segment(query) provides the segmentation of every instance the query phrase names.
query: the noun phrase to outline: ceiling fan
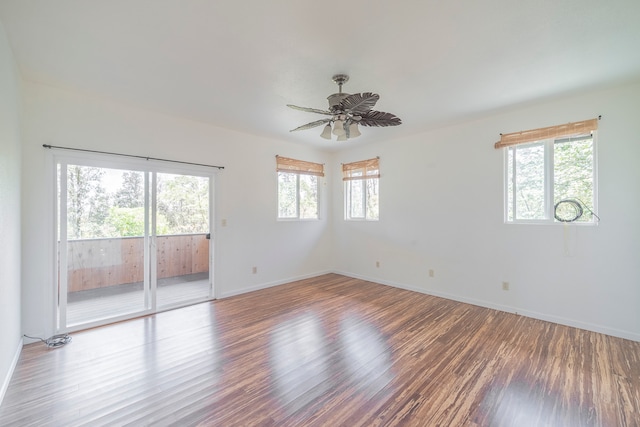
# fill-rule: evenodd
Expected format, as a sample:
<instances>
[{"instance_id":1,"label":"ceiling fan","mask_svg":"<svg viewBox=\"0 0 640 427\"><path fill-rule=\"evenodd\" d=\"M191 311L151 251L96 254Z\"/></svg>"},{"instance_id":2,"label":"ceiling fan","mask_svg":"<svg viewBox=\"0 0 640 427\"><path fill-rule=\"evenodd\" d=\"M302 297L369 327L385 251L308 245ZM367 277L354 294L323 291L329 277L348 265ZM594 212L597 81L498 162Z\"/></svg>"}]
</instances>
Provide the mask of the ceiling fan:
<instances>
[{"instance_id":1,"label":"ceiling fan","mask_svg":"<svg viewBox=\"0 0 640 427\"><path fill-rule=\"evenodd\" d=\"M331 78L339 87L339 92L326 97L329 103L329 109L325 110L303 107L287 104L288 107L298 110L326 115L331 117L311 122L291 130L290 132L309 129L325 124L324 129L320 136L326 139L331 139L332 134L336 136L338 141L345 141L350 138L354 138L361 135L357 125L385 127L401 125L401 119L390 113L371 110L379 99L379 95L369 92L350 94L342 92L342 85L349 80L349 76L344 74L336 74Z\"/></svg>"}]
</instances>

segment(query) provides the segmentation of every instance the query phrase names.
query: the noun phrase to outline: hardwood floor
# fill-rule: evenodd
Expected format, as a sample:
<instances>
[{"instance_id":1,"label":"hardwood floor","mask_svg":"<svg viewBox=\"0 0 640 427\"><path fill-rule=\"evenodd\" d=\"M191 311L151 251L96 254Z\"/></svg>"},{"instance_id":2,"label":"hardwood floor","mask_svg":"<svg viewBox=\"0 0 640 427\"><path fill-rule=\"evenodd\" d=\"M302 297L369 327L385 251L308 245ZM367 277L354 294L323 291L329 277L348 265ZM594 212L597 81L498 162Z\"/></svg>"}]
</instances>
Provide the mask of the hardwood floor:
<instances>
[{"instance_id":1,"label":"hardwood floor","mask_svg":"<svg viewBox=\"0 0 640 427\"><path fill-rule=\"evenodd\" d=\"M527 318L332 274L73 334L73 341L65 347L50 350L40 343L25 346L0 411L0 426L117 426L166 425L189 426L374 426L378 425L445 426L640 426L640 343Z\"/></svg>"}]
</instances>

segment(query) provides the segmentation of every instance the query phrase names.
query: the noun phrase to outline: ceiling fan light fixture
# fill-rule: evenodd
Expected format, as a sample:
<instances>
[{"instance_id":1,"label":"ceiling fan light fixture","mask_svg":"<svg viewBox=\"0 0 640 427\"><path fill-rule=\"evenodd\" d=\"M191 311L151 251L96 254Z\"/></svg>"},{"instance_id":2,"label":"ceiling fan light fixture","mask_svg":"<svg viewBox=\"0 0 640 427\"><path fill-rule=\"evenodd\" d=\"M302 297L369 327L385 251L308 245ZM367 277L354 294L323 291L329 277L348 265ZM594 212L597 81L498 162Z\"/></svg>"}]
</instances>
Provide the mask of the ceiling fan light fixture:
<instances>
[{"instance_id":1,"label":"ceiling fan light fixture","mask_svg":"<svg viewBox=\"0 0 640 427\"><path fill-rule=\"evenodd\" d=\"M334 122L333 134L339 137L340 136L345 135L345 139L346 137L346 132L344 128L344 121L340 119L339 119Z\"/></svg>"},{"instance_id":2,"label":"ceiling fan light fixture","mask_svg":"<svg viewBox=\"0 0 640 427\"><path fill-rule=\"evenodd\" d=\"M349 127L349 132L350 138L355 138L361 135L361 133L358 128L358 124L356 122L352 122L350 126Z\"/></svg>"},{"instance_id":3,"label":"ceiling fan light fixture","mask_svg":"<svg viewBox=\"0 0 640 427\"><path fill-rule=\"evenodd\" d=\"M331 124L329 123L327 123L322 132L320 135L323 138L329 140L331 139L332 130L331 128Z\"/></svg>"},{"instance_id":4,"label":"ceiling fan light fixture","mask_svg":"<svg viewBox=\"0 0 640 427\"><path fill-rule=\"evenodd\" d=\"M341 135L340 134L337 138L337 141L347 141L348 137L347 139L346 133Z\"/></svg>"}]
</instances>

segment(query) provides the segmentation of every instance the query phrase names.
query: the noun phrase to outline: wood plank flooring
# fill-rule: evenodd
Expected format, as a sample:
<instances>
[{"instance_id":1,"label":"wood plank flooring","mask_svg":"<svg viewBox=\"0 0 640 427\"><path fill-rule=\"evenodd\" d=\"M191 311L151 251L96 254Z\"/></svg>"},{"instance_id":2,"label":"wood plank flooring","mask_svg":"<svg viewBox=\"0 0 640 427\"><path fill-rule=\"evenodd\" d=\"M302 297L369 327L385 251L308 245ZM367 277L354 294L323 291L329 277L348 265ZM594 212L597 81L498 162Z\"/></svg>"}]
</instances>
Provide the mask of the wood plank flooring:
<instances>
[{"instance_id":1,"label":"wood plank flooring","mask_svg":"<svg viewBox=\"0 0 640 427\"><path fill-rule=\"evenodd\" d=\"M640 426L640 343L635 342L331 274L73 334L73 342L60 349L47 349L42 343L25 346L0 411L0 426L308 426Z\"/></svg>"}]
</instances>

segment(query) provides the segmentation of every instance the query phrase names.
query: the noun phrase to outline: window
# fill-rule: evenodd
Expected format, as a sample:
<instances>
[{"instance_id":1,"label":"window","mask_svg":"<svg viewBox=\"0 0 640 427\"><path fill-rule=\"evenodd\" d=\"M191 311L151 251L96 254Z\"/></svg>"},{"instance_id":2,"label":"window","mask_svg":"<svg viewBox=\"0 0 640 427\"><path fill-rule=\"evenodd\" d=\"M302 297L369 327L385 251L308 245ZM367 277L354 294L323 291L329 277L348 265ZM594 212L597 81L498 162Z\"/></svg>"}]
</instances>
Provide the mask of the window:
<instances>
[{"instance_id":1,"label":"window","mask_svg":"<svg viewBox=\"0 0 640 427\"><path fill-rule=\"evenodd\" d=\"M345 219L350 220L379 220L379 158L375 158L367 160L345 164L343 164L343 178L345 189Z\"/></svg>"},{"instance_id":2,"label":"window","mask_svg":"<svg viewBox=\"0 0 640 427\"><path fill-rule=\"evenodd\" d=\"M595 132L597 128L597 118L588 121L504 135L495 147L505 149L505 217L507 222L566 222L593 223L595 218L596 184Z\"/></svg>"},{"instance_id":3,"label":"window","mask_svg":"<svg viewBox=\"0 0 640 427\"><path fill-rule=\"evenodd\" d=\"M278 156L276 156L277 163L278 185L278 219L319 219L318 208L318 178L324 176L324 166L321 164L309 162Z\"/></svg>"}]
</instances>

